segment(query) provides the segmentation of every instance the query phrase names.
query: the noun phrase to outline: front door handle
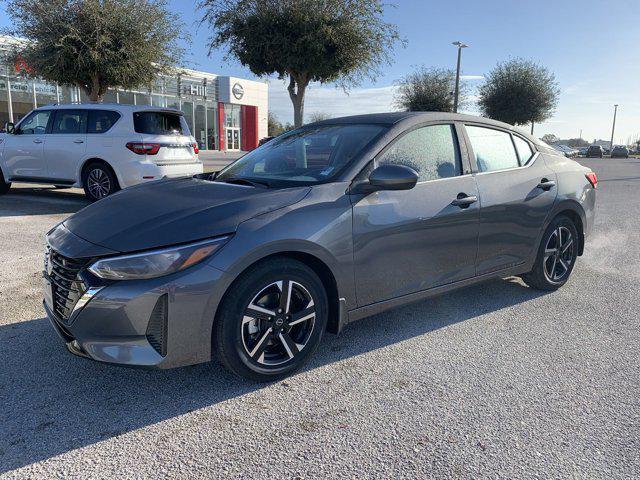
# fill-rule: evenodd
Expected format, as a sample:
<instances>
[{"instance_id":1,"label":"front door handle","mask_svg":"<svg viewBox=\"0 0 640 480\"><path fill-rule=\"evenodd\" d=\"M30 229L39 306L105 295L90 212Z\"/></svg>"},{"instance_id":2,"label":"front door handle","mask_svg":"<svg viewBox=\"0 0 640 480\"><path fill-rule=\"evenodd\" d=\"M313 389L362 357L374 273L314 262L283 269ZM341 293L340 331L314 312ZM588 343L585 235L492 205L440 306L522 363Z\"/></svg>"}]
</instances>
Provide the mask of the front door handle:
<instances>
[{"instance_id":1,"label":"front door handle","mask_svg":"<svg viewBox=\"0 0 640 480\"><path fill-rule=\"evenodd\" d=\"M555 181L548 180L547 178L543 178L539 184L538 183L537 188L539 188L545 191L549 191L551 188L555 187L556 183Z\"/></svg>"},{"instance_id":2,"label":"front door handle","mask_svg":"<svg viewBox=\"0 0 640 480\"><path fill-rule=\"evenodd\" d=\"M80 139L77 139L73 141L75 142L73 143L80 144L84 143L84 141Z\"/></svg>"},{"instance_id":3,"label":"front door handle","mask_svg":"<svg viewBox=\"0 0 640 480\"><path fill-rule=\"evenodd\" d=\"M44 142L40 139L35 139L34 138L33 143L39 144Z\"/></svg>"},{"instance_id":4,"label":"front door handle","mask_svg":"<svg viewBox=\"0 0 640 480\"><path fill-rule=\"evenodd\" d=\"M477 196L474 195L470 196L464 193L459 193L456 199L451 202L451 205L460 207L461 208L467 208L478 200Z\"/></svg>"}]
</instances>

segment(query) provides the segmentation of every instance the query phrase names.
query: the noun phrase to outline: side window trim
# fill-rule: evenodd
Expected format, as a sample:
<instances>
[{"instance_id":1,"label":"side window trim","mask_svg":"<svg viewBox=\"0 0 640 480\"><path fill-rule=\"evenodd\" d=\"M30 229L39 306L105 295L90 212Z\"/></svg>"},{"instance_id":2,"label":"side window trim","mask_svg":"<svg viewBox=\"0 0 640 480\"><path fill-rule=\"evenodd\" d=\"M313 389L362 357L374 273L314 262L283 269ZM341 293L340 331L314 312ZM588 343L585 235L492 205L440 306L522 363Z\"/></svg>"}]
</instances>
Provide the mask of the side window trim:
<instances>
[{"instance_id":1,"label":"side window trim","mask_svg":"<svg viewBox=\"0 0 640 480\"><path fill-rule=\"evenodd\" d=\"M518 158L520 167L523 167L529 164L534 157L536 156L537 150L533 144L529 141L520 135L514 134L516 133L511 132L512 138L513 143L514 141L514 146L516 146L516 151ZM520 152L515 144L516 138L521 140L525 142L529 147L531 151L531 154L527 161L523 163L520 157Z\"/></svg>"},{"instance_id":2,"label":"side window trim","mask_svg":"<svg viewBox=\"0 0 640 480\"><path fill-rule=\"evenodd\" d=\"M415 125L408 129L402 132L394 138L377 153L371 162L367 164L355 178L359 178L362 173L368 169L371 163L375 169L378 165L379 159L391 148L406 135L418 129L432 126L447 125L452 128L454 146L457 150L460 163L459 167L462 174L449 177L418 181L417 184L451 179L460 177L467 174L466 169L462 147L457 126L455 121L433 121Z\"/></svg>"}]
</instances>

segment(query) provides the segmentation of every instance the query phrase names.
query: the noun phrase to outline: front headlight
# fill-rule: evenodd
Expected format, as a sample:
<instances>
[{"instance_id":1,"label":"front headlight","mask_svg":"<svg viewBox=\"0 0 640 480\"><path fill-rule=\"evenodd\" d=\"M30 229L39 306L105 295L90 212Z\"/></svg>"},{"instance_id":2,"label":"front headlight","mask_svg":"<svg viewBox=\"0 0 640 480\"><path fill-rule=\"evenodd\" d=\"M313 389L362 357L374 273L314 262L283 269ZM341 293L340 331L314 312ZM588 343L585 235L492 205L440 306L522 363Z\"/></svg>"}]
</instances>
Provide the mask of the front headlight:
<instances>
[{"instance_id":1,"label":"front headlight","mask_svg":"<svg viewBox=\"0 0 640 480\"><path fill-rule=\"evenodd\" d=\"M165 248L146 252L102 259L91 265L88 270L99 278L110 280L125 280L148 279L168 275L185 269L200 262L210 256L227 242L230 236L226 236L205 241L174 247Z\"/></svg>"}]
</instances>

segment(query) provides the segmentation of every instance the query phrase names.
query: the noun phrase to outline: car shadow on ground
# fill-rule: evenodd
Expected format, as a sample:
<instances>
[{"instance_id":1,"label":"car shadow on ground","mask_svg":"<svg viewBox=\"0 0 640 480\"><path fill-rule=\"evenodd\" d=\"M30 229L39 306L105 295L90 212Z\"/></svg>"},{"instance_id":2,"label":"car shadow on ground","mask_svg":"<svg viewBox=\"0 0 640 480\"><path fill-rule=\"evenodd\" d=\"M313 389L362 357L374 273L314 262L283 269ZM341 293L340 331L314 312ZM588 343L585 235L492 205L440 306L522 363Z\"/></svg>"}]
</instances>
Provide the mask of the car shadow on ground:
<instances>
[{"instance_id":1,"label":"car shadow on ground","mask_svg":"<svg viewBox=\"0 0 640 480\"><path fill-rule=\"evenodd\" d=\"M16 188L12 187L7 194L0 196L0 217L31 215L72 214L78 211L90 203L86 198L82 190L76 189L57 189L54 187L32 187L26 188L22 187Z\"/></svg>"},{"instance_id":2,"label":"car shadow on ground","mask_svg":"<svg viewBox=\"0 0 640 480\"><path fill-rule=\"evenodd\" d=\"M126 368L103 364L72 356L66 350L45 318L0 326L0 361L2 365L0 372L0 474L199 409L264 388L270 384L256 384L236 378L222 369L207 364L166 371L158 371ZM314 369L378 349L501 309L537 298L544 293L529 288L516 279L503 279L484 283L351 323L339 336L326 335L312 360L305 369L306 375Z\"/></svg>"}]
</instances>

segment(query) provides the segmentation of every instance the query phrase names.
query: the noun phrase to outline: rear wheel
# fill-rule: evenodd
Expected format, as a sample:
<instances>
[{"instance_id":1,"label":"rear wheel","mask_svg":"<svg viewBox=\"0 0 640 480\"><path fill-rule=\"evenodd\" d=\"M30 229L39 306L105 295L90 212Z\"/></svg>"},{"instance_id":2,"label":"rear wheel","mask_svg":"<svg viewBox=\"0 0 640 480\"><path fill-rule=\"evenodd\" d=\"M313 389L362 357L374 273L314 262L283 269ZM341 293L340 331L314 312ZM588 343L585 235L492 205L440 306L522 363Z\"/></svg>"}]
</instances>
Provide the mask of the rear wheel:
<instances>
[{"instance_id":1,"label":"rear wheel","mask_svg":"<svg viewBox=\"0 0 640 480\"><path fill-rule=\"evenodd\" d=\"M84 191L87 198L92 201L97 201L119 190L119 185L116 176L109 167L102 163L96 162L89 165L84 169L82 178Z\"/></svg>"},{"instance_id":2,"label":"rear wheel","mask_svg":"<svg viewBox=\"0 0 640 480\"><path fill-rule=\"evenodd\" d=\"M11 184L10 182L6 182L3 174L1 170L0 171L0 195L5 194L10 190Z\"/></svg>"},{"instance_id":3,"label":"rear wheel","mask_svg":"<svg viewBox=\"0 0 640 480\"><path fill-rule=\"evenodd\" d=\"M214 326L213 347L221 363L235 374L255 381L271 381L287 375L303 366L318 346L326 326L328 313L328 300L322 282L314 272L304 264L295 260L283 258L274 258L261 264L242 275L231 288L222 303Z\"/></svg>"},{"instance_id":4,"label":"rear wheel","mask_svg":"<svg viewBox=\"0 0 640 480\"><path fill-rule=\"evenodd\" d=\"M530 286L541 290L556 290L566 283L575 265L578 251L578 235L577 230L572 220L565 216L559 216L548 226L543 236L538 252L534 267L529 273L523 275L522 279Z\"/></svg>"}]
</instances>

